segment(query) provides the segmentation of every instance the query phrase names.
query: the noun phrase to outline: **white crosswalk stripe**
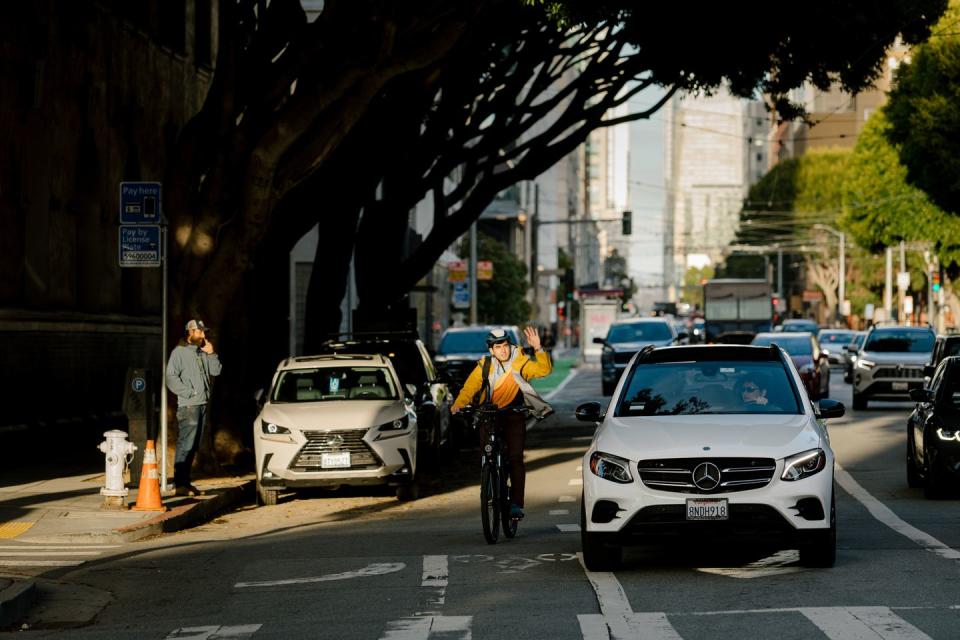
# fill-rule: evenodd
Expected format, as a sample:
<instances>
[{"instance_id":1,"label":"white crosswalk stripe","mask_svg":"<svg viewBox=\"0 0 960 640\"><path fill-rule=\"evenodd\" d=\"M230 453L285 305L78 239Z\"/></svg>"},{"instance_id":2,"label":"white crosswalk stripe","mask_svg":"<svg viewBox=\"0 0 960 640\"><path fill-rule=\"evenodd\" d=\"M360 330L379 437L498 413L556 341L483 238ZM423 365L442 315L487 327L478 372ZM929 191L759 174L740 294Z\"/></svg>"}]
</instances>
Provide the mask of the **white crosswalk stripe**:
<instances>
[{"instance_id":1,"label":"white crosswalk stripe","mask_svg":"<svg viewBox=\"0 0 960 640\"><path fill-rule=\"evenodd\" d=\"M75 544L67 545L18 543L0 545L0 567L75 567L83 564L88 560L101 555L107 550L120 547L120 545L93 545Z\"/></svg>"}]
</instances>

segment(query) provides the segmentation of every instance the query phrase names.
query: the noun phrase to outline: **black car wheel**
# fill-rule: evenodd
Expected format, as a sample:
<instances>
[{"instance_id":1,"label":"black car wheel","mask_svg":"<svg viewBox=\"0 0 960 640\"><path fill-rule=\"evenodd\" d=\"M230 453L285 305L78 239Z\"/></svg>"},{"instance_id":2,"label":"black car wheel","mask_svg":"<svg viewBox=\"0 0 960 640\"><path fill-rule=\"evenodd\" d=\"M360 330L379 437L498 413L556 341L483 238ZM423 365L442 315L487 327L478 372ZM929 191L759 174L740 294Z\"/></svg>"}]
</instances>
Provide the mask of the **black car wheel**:
<instances>
[{"instance_id":1,"label":"black car wheel","mask_svg":"<svg viewBox=\"0 0 960 640\"><path fill-rule=\"evenodd\" d=\"M913 441L912 434L908 434L906 457L906 474L908 487L913 488L920 488L924 486L923 479L916 464L915 449Z\"/></svg>"},{"instance_id":2,"label":"black car wheel","mask_svg":"<svg viewBox=\"0 0 960 640\"><path fill-rule=\"evenodd\" d=\"M612 571L618 568L622 561L622 547L620 546L606 544L598 535L587 531L584 496L581 495L581 511L580 524L583 559L586 569L590 571Z\"/></svg>"},{"instance_id":3,"label":"black car wheel","mask_svg":"<svg viewBox=\"0 0 960 640\"><path fill-rule=\"evenodd\" d=\"M944 484L942 476L942 471L937 460L937 451L934 447L924 446L924 464L925 470L924 477L925 481L924 488L925 497L928 499L936 499L942 497L944 493Z\"/></svg>"},{"instance_id":4,"label":"black car wheel","mask_svg":"<svg viewBox=\"0 0 960 640\"><path fill-rule=\"evenodd\" d=\"M800 547L800 564L807 567L829 568L834 566L836 561L837 537L835 493L831 493L830 526L826 531L812 532L807 542Z\"/></svg>"}]
</instances>

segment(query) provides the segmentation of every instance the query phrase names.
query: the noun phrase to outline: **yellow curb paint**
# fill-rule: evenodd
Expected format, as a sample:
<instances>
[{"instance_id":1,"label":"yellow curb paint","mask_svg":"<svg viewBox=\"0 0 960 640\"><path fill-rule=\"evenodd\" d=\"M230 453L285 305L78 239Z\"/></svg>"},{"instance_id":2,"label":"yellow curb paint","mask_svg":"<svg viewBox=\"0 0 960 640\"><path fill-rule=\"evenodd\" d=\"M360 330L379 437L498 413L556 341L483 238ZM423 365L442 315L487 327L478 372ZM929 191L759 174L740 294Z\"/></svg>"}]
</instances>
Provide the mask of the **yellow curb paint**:
<instances>
[{"instance_id":1,"label":"yellow curb paint","mask_svg":"<svg viewBox=\"0 0 960 640\"><path fill-rule=\"evenodd\" d=\"M33 522L21 522L13 521L11 522L0 523L0 539L10 539L15 538L30 529L35 523Z\"/></svg>"}]
</instances>

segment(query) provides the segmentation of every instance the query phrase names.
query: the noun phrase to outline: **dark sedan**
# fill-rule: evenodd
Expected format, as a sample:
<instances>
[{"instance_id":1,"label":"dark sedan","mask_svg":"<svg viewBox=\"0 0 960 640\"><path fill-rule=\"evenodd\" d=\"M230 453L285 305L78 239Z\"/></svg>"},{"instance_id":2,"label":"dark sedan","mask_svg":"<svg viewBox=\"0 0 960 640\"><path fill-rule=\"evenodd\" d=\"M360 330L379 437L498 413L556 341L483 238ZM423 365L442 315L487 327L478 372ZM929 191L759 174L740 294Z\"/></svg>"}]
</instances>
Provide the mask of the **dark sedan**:
<instances>
[{"instance_id":1,"label":"dark sedan","mask_svg":"<svg viewBox=\"0 0 960 640\"><path fill-rule=\"evenodd\" d=\"M936 369L929 388L911 389L910 396L917 404L908 421L906 460L906 471L908 486L915 488L923 487L928 498L939 497L948 490L960 488L960 357L955 356L944 359Z\"/></svg>"},{"instance_id":2,"label":"dark sedan","mask_svg":"<svg viewBox=\"0 0 960 640\"><path fill-rule=\"evenodd\" d=\"M594 341L604 345L601 356L602 382L602 395L612 395L620 377L633 355L647 345L660 346L667 346L675 344L680 340L687 337L685 333L678 333L673 323L666 318L640 318L611 324L606 338L595 338Z\"/></svg>"},{"instance_id":3,"label":"dark sedan","mask_svg":"<svg viewBox=\"0 0 960 640\"><path fill-rule=\"evenodd\" d=\"M821 350L816 337L810 333L759 333L750 344L764 346L776 343L789 354L801 377L810 399L815 401L829 396L830 367L825 353Z\"/></svg>"}]
</instances>

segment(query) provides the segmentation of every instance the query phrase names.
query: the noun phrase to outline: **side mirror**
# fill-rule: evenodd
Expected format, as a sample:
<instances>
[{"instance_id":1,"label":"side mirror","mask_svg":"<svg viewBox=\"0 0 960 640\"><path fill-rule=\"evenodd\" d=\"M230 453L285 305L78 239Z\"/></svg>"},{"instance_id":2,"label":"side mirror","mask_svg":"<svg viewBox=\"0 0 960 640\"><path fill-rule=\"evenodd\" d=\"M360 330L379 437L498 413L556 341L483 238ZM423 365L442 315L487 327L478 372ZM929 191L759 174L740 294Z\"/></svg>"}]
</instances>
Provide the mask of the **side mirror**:
<instances>
[{"instance_id":1,"label":"side mirror","mask_svg":"<svg viewBox=\"0 0 960 640\"><path fill-rule=\"evenodd\" d=\"M416 396L417 390L415 385L411 383L408 383L404 385L407 392L408 397L413 398Z\"/></svg>"},{"instance_id":2,"label":"side mirror","mask_svg":"<svg viewBox=\"0 0 960 640\"><path fill-rule=\"evenodd\" d=\"M923 373L924 377L929 378L933 377L936 368L932 364L928 364L923 366Z\"/></svg>"},{"instance_id":3,"label":"side mirror","mask_svg":"<svg viewBox=\"0 0 960 640\"><path fill-rule=\"evenodd\" d=\"M262 408L265 403L266 399L265 390L262 388L255 390L254 396L254 400L258 408Z\"/></svg>"},{"instance_id":4,"label":"side mirror","mask_svg":"<svg viewBox=\"0 0 960 640\"><path fill-rule=\"evenodd\" d=\"M837 400L824 398L818 401L817 407L818 409L819 417L823 419L838 418L845 415L845 406Z\"/></svg>"},{"instance_id":5,"label":"side mirror","mask_svg":"<svg viewBox=\"0 0 960 640\"><path fill-rule=\"evenodd\" d=\"M917 388L909 390L909 395L912 400L918 403L926 403L933 402L934 398L934 394L933 390L925 388Z\"/></svg>"},{"instance_id":6,"label":"side mirror","mask_svg":"<svg viewBox=\"0 0 960 640\"><path fill-rule=\"evenodd\" d=\"M587 422L598 422L603 418L600 402L587 402L577 407L575 413L577 420Z\"/></svg>"},{"instance_id":7,"label":"side mirror","mask_svg":"<svg viewBox=\"0 0 960 640\"><path fill-rule=\"evenodd\" d=\"M605 338L598 337L594 337L592 342L596 344L606 344L606 342Z\"/></svg>"}]
</instances>

